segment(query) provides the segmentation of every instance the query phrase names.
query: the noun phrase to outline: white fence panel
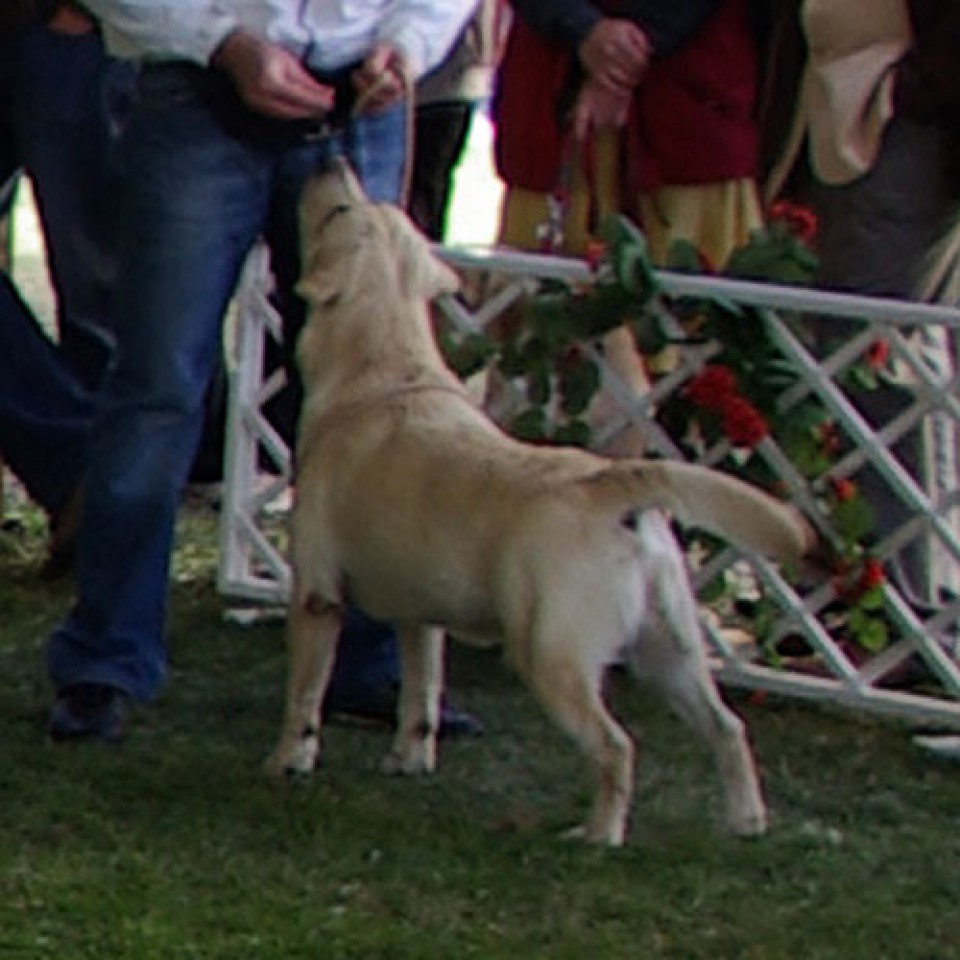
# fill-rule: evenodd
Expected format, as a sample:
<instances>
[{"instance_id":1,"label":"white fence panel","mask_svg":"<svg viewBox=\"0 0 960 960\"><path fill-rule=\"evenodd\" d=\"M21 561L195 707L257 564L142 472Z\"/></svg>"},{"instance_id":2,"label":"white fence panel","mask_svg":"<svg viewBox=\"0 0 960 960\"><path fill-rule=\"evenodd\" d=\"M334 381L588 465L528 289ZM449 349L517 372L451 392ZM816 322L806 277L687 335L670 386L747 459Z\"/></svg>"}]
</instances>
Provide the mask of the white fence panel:
<instances>
[{"instance_id":1,"label":"white fence panel","mask_svg":"<svg viewBox=\"0 0 960 960\"><path fill-rule=\"evenodd\" d=\"M760 590L767 613L767 645L762 649L749 640L750 616L706 607L704 618L716 672L724 683L832 702L960 728L960 680L956 642L960 624L960 598L950 587L960 582L960 504L954 444L960 431L956 368L939 348L952 343L960 327L960 310L718 278L658 272L656 277L664 297L717 297L761 310L780 355L803 379L778 401L787 412L808 395L815 395L844 432L850 447L831 469L836 476L846 478L868 463L889 495L903 505L904 523L886 531L872 549L881 562L892 561L907 544L929 551L945 589L918 602L894 577L883 582L883 613L891 641L873 655L854 648L838 632L831 614L837 591L829 576L794 586L769 562L727 548L693 567L698 590L722 576ZM282 374L263 375L266 339L280 336L280 324L268 300L269 282L265 256L259 250L250 260L241 288L232 362L225 493L222 513L219 588L228 597L261 604L284 605L290 587L283 505L289 498L290 454L264 414L264 405L284 386ZM456 329L480 330L545 279L590 283L592 273L583 261L506 251L439 248L441 255L464 273L497 275L496 295L469 307L457 298L445 298L439 306ZM603 378L618 403L599 439L633 423L645 426L650 448L660 457L683 457L682 446L656 419L657 407L701 369L713 352L709 343L681 347L677 364L644 396L638 396L608 368ZM851 398L843 375L878 336L889 344L892 360L910 384L910 401L886 421L869 423ZM816 496L771 437L756 448L793 500L815 513ZM923 429L930 447L938 452L933 475L921 482L889 448L911 430ZM844 341L815 357L798 330L844 321ZM800 642L805 655L771 658L765 653L789 636ZM915 682L903 690L896 681L909 665ZM704 462L716 462L725 450L705 450ZM821 511L818 522L828 539L832 533Z\"/></svg>"}]
</instances>

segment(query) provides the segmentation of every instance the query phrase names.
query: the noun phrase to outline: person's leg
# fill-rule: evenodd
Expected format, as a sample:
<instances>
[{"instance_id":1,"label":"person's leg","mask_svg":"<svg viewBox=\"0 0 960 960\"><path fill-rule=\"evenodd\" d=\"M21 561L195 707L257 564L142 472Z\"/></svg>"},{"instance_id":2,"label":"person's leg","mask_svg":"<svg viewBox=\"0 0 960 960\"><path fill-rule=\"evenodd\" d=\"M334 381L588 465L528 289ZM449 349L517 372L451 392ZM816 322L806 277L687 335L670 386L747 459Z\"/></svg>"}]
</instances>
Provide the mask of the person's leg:
<instances>
[{"instance_id":1,"label":"person's leg","mask_svg":"<svg viewBox=\"0 0 960 960\"><path fill-rule=\"evenodd\" d=\"M57 295L59 338L62 351L87 385L99 383L112 357L112 321L108 306L116 272L115 197L117 180L116 144L134 80L133 66L107 58L96 32L77 36L55 33L41 24L23 31L18 38L18 79L16 101L16 135L20 160L32 179L45 241L52 281Z\"/></svg>"},{"instance_id":2,"label":"person's leg","mask_svg":"<svg viewBox=\"0 0 960 960\"><path fill-rule=\"evenodd\" d=\"M16 188L16 172L20 165L15 148L14 123L14 104L16 97L17 77L16 64L16 40L14 36L0 36L0 219L9 214Z\"/></svg>"},{"instance_id":3,"label":"person's leg","mask_svg":"<svg viewBox=\"0 0 960 960\"><path fill-rule=\"evenodd\" d=\"M22 483L30 496L51 516L58 515L78 486L83 466L85 446L94 411L93 396L83 388L54 345L43 332L5 274L0 273L0 455Z\"/></svg>"},{"instance_id":4,"label":"person's leg","mask_svg":"<svg viewBox=\"0 0 960 960\"><path fill-rule=\"evenodd\" d=\"M432 241L443 242L449 201L452 188L453 171L461 156L466 142L473 110L472 103L461 101L425 105L417 108L415 121L414 160L411 177L409 208L411 216Z\"/></svg>"},{"instance_id":5,"label":"person's leg","mask_svg":"<svg viewBox=\"0 0 960 960\"><path fill-rule=\"evenodd\" d=\"M895 120L888 126L876 164L866 176L844 186L815 185L812 196L820 224L818 284L831 289L883 297L914 298L925 256L939 237L950 210L954 209L960 192L948 176L942 132L934 125ZM893 532L909 519L913 512L872 468L865 468L856 478L876 513L879 533ZM911 388L885 381L873 390L850 390L850 394L868 421L879 426L890 422L916 400ZM913 597L925 599L930 596L926 549L922 541L913 541L893 559L899 587ZM921 423L893 445L892 452L916 479L922 482L925 448ZM835 319L822 335L828 345L843 334L844 325Z\"/></svg>"},{"instance_id":6,"label":"person's leg","mask_svg":"<svg viewBox=\"0 0 960 960\"><path fill-rule=\"evenodd\" d=\"M101 395L101 408L92 433L77 559L77 603L48 643L48 669L58 691L94 684L115 688L140 701L153 697L164 679L166 662L164 627L168 572L177 510L199 432L204 394L220 347L221 320L240 268L264 217L269 186L269 157L226 137L182 71L157 68L144 74L124 146L125 173L121 198L121 261L117 286L117 363ZM67 724L63 735L74 735Z\"/></svg>"}]
</instances>

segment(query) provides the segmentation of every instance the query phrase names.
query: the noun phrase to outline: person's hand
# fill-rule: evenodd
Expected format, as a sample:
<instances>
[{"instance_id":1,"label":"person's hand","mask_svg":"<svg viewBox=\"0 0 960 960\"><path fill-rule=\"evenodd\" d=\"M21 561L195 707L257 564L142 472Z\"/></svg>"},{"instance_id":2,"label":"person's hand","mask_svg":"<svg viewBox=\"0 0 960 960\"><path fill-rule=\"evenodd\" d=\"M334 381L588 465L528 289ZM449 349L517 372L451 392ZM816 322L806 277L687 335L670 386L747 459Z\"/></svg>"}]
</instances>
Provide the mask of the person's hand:
<instances>
[{"instance_id":1,"label":"person's hand","mask_svg":"<svg viewBox=\"0 0 960 960\"><path fill-rule=\"evenodd\" d=\"M279 119L298 120L314 118L329 112L334 106L334 88L317 82L294 55L279 45L262 40L243 30L236 30L228 35L211 57L211 64L228 75L243 99L254 111Z\"/></svg>"},{"instance_id":2,"label":"person's hand","mask_svg":"<svg viewBox=\"0 0 960 960\"><path fill-rule=\"evenodd\" d=\"M587 80L582 86L575 101L570 118L571 131L576 142L584 142L593 132L605 129L616 129L622 127L626 121L631 101L631 92L629 88L610 89L593 80Z\"/></svg>"},{"instance_id":3,"label":"person's hand","mask_svg":"<svg viewBox=\"0 0 960 960\"><path fill-rule=\"evenodd\" d=\"M632 89L638 84L647 66L651 54L649 42L643 31L629 19L605 18L598 22L581 42L577 51L580 60L589 77L602 86L614 90L625 88Z\"/></svg>"},{"instance_id":4,"label":"person's hand","mask_svg":"<svg viewBox=\"0 0 960 960\"><path fill-rule=\"evenodd\" d=\"M401 53L391 45L379 44L374 48L361 65L351 76L357 93L356 113L375 113L383 110L402 100L407 94L411 86L409 66Z\"/></svg>"}]
</instances>

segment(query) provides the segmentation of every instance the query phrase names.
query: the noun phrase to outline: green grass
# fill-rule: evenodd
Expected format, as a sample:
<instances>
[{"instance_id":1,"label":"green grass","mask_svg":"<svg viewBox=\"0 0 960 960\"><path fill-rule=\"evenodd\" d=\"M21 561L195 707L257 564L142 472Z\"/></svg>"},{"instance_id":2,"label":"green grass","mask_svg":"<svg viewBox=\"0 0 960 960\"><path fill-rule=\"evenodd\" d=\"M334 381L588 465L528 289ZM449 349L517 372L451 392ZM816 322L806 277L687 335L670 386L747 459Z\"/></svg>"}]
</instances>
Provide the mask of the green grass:
<instances>
[{"instance_id":1,"label":"green grass","mask_svg":"<svg viewBox=\"0 0 960 960\"><path fill-rule=\"evenodd\" d=\"M376 770L387 736L364 729L328 728L323 768L311 784L298 787L266 781L259 769L278 729L285 669L282 626L227 624L214 585L211 521L193 517L185 524L171 622L173 676L161 700L138 714L128 742L119 749L53 746L43 736L49 693L43 673L43 638L68 605L68 589L36 581L40 526L28 516L25 532L0 536L0 737L0 957L6 958L177 958L586 958L798 958L960 958L960 769L920 754L901 725L769 698L761 704L729 694L750 725L773 816L772 832L761 841L737 841L717 831L718 790L709 757L663 709L617 681L612 701L639 741L638 790L628 845L618 852L588 848L557 839L585 810L589 789L581 761L493 652L452 648L449 669L457 702L481 715L488 729L483 739L442 744L438 775L422 781L384 779Z\"/></svg>"}]
</instances>

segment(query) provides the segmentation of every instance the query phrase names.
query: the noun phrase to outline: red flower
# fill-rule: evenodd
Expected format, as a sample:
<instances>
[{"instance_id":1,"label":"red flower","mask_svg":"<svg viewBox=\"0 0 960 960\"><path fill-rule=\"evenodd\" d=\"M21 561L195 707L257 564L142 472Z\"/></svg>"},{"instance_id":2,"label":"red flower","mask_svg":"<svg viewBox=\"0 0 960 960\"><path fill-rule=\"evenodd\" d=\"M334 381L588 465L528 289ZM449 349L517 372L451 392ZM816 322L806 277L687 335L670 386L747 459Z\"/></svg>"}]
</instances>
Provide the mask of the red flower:
<instances>
[{"instance_id":1,"label":"red flower","mask_svg":"<svg viewBox=\"0 0 960 960\"><path fill-rule=\"evenodd\" d=\"M838 502L847 502L853 499L857 492L857 486L847 478L831 477L829 482L832 493Z\"/></svg>"},{"instance_id":2,"label":"red flower","mask_svg":"<svg viewBox=\"0 0 960 960\"><path fill-rule=\"evenodd\" d=\"M729 368L719 364L712 364L704 367L688 384L685 392L693 404L718 415L721 421L721 429L734 445L752 448L771 432L761 413L746 399L738 393L735 376Z\"/></svg>"},{"instance_id":3,"label":"red flower","mask_svg":"<svg viewBox=\"0 0 960 960\"><path fill-rule=\"evenodd\" d=\"M578 344L574 343L569 345L564 352L559 358L559 365L562 367L569 367L574 366L581 362L584 354L583 348Z\"/></svg>"},{"instance_id":4,"label":"red flower","mask_svg":"<svg viewBox=\"0 0 960 960\"><path fill-rule=\"evenodd\" d=\"M825 421L817 428L817 438L820 445L824 452L828 454L834 454L838 452L840 448L840 437L838 431L837 424L832 421Z\"/></svg>"},{"instance_id":5,"label":"red flower","mask_svg":"<svg viewBox=\"0 0 960 960\"><path fill-rule=\"evenodd\" d=\"M858 585L864 593L883 584L886 578L881 564L879 560L873 557L868 557L865 561L859 578Z\"/></svg>"},{"instance_id":6,"label":"red flower","mask_svg":"<svg viewBox=\"0 0 960 960\"><path fill-rule=\"evenodd\" d=\"M859 570L852 570L848 568L840 571L833 581L837 596L849 605L855 605L870 591L882 585L886 579L881 562L873 557L867 557Z\"/></svg>"},{"instance_id":7,"label":"red flower","mask_svg":"<svg viewBox=\"0 0 960 960\"><path fill-rule=\"evenodd\" d=\"M815 214L807 207L788 201L778 201L771 206L768 211L768 218L773 223L781 223L800 242L807 245L811 245L817 236L818 224Z\"/></svg>"},{"instance_id":8,"label":"red flower","mask_svg":"<svg viewBox=\"0 0 960 960\"><path fill-rule=\"evenodd\" d=\"M603 242L595 238L591 238L586 245L584 257L591 271L596 272L601 264L607 252L607 247Z\"/></svg>"},{"instance_id":9,"label":"red flower","mask_svg":"<svg viewBox=\"0 0 960 960\"><path fill-rule=\"evenodd\" d=\"M721 429L735 446L753 448L769 435L769 427L760 412L745 398L738 396L732 396L723 404Z\"/></svg>"},{"instance_id":10,"label":"red flower","mask_svg":"<svg viewBox=\"0 0 960 960\"><path fill-rule=\"evenodd\" d=\"M887 364L890 354L890 349L889 342L883 338L877 338L873 343L866 353L865 360L868 366L874 370L878 370L882 368Z\"/></svg>"},{"instance_id":11,"label":"red flower","mask_svg":"<svg viewBox=\"0 0 960 960\"><path fill-rule=\"evenodd\" d=\"M686 388L686 393L694 404L703 408L717 411L722 410L728 400L736 396L736 382L732 371L723 365L712 364L704 367L689 383Z\"/></svg>"}]
</instances>

